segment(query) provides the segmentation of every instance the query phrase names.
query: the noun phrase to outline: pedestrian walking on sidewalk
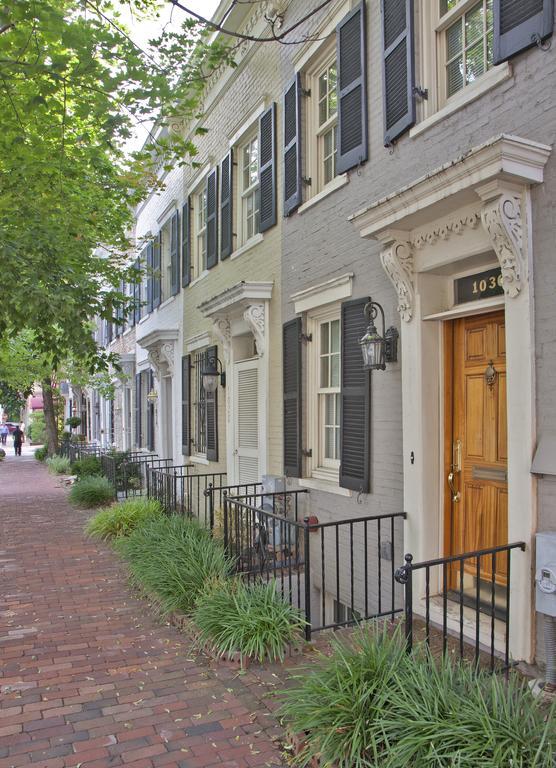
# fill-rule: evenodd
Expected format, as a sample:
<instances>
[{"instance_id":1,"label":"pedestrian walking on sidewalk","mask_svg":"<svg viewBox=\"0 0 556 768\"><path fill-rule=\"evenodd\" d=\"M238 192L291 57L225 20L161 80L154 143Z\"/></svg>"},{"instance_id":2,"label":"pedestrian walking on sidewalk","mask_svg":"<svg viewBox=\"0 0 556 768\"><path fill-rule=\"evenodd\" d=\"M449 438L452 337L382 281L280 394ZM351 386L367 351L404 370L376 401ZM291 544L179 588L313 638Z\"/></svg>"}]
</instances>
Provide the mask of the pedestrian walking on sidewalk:
<instances>
[{"instance_id":1,"label":"pedestrian walking on sidewalk","mask_svg":"<svg viewBox=\"0 0 556 768\"><path fill-rule=\"evenodd\" d=\"M2 445L6 445L7 437L9 433L9 429L7 425L7 424L4 423L0 425L0 437L1 443Z\"/></svg>"},{"instance_id":2,"label":"pedestrian walking on sidewalk","mask_svg":"<svg viewBox=\"0 0 556 768\"><path fill-rule=\"evenodd\" d=\"M24 441L24 434L18 425L13 433L13 443L15 451L15 455L21 456L21 448Z\"/></svg>"}]
</instances>

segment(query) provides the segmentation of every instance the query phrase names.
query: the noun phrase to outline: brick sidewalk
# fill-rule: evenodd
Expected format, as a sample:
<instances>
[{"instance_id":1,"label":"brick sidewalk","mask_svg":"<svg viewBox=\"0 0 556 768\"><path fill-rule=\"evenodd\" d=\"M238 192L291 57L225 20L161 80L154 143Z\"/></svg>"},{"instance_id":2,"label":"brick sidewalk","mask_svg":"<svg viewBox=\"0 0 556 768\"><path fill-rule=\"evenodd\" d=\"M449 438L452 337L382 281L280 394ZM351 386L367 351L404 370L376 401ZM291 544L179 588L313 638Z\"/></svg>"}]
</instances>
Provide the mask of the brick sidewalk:
<instances>
[{"instance_id":1,"label":"brick sidewalk","mask_svg":"<svg viewBox=\"0 0 556 768\"><path fill-rule=\"evenodd\" d=\"M150 616L148 606L130 592L122 566L110 549L85 539L81 531L88 514L74 510L65 502L66 492L32 456L15 457L10 454L0 465L0 694L0 768L31 766L35 768L156 768L160 766L250 768L282 765L279 748L271 739L281 732L271 712L275 702L264 703L279 679L273 672L258 670L239 676L232 670L211 668L204 658L193 655L187 639L171 627L158 625Z\"/></svg>"}]
</instances>

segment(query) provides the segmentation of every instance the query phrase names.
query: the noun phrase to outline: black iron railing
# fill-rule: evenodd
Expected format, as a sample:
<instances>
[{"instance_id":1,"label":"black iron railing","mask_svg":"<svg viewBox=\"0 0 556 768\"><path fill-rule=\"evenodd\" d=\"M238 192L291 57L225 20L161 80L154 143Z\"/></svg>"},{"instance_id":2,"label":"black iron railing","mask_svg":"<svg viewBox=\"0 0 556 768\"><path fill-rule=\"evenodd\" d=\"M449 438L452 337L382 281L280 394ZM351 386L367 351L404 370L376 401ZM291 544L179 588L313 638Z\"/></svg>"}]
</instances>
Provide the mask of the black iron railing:
<instances>
[{"instance_id":1,"label":"black iron railing","mask_svg":"<svg viewBox=\"0 0 556 768\"><path fill-rule=\"evenodd\" d=\"M148 480L148 468L165 469L172 465L172 459L164 459L160 458L155 454L149 455L139 454L126 459L122 462L120 468L120 493L124 498L128 498L147 494Z\"/></svg>"},{"instance_id":2,"label":"black iron railing","mask_svg":"<svg viewBox=\"0 0 556 768\"><path fill-rule=\"evenodd\" d=\"M394 616L403 610L402 593L395 581L394 558L401 541L401 521L406 517L404 513L371 516L319 524L315 518L305 517L302 521L286 515L298 512L298 498L307 491L286 491L278 494L254 494L247 504L245 500L224 495L223 518L225 548L235 561L236 569L247 581L276 579L284 600L302 612L306 620L306 636L309 640L312 632L354 624L358 621L383 616ZM274 509L282 505L279 511L262 508L264 498L275 496Z\"/></svg>"},{"instance_id":3,"label":"black iron railing","mask_svg":"<svg viewBox=\"0 0 556 768\"><path fill-rule=\"evenodd\" d=\"M405 632L408 652L412 650L415 637L420 636L419 624L423 622L424 640L429 647L437 643L444 655L449 649L457 652L461 658L468 658L470 649L475 664L487 660L491 670L501 667L506 670L510 663L509 633L510 625L510 595L511 555L514 550L526 550L523 541L511 544L415 563L411 554L405 554L405 564L396 571L395 576L397 582L404 587ZM415 572L424 572L423 577L415 584Z\"/></svg>"},{"instance_id":4,"label":"black iron railing","mask_svg":"<svg viewBox=\"0 0 556 768\"><path fill-rule=\"evenodd\" d=\"M136 462L140 462L149 458L157 458L157 454L145 454L139 451L117 451L111 450L101 453L100 457L102 473L112 483L118 495L124 495L126 485L134 471L132 467ZM135 475L139 480L139 465L136 465ZM124 470L124 465L128 466Z\"/></svg>"},{"instance_id":5,"label":"black iron railing","mask_svg":"<svg viewBox=\"0 0 556 768\"><path fill-rule=\"evenodd\" d=\"M70 460L71 464L85 456L95 456L100 457L107 450L95 443L70 443L65 442L60 446L61 455L67 456Z\"/></svg>"}]
</instances>

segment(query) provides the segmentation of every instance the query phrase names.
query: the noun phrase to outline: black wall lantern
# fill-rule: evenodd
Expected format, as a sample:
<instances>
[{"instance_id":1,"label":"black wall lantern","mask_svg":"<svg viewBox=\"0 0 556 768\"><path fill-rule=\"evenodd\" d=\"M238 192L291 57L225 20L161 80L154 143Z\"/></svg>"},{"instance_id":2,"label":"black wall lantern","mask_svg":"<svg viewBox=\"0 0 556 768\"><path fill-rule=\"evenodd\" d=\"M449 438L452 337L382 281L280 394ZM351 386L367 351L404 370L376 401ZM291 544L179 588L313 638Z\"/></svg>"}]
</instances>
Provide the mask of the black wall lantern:
<instances>
[{"instance_id":1,"label":"black wall lantern","mask_svg":"<svg viewBox=\"0 0 556 768\"><path fill-rule=\"evenodd\" d=\"M201 372L203 388L206 392L212 393L216 391L218 384L218 378L220 378L221 387L225 388L226 384L226 375L223 369L221 361L216 357L210 357L207 361L206 366Z\"/></svg>"},{"instance_id":2,"label":"black wall lantern","mask_svg":"<svg viewBox=\"0 0 556 768\"><path fill-rule=\"evenodd\" d=\"M398 331L394 326L385 331L385 318L382 306L378 303L371 300L364 306L364 314L368 318L369 324L365 334L360 341L363 358L363 369L368 370L385 370L387 362L397 362L397 349ZM377 330L375 321L379 313L382 321L382 336Z\"/></svg>"}]
</instances>

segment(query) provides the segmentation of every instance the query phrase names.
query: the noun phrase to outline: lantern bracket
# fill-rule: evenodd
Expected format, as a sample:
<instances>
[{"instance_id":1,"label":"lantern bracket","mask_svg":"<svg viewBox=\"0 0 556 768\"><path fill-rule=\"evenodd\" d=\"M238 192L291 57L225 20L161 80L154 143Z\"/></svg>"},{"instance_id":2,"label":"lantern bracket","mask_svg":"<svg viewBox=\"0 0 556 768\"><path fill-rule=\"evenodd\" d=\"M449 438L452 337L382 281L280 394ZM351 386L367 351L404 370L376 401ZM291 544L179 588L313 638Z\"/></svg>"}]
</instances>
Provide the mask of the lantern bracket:
<instances>
[{"instance_id":1,"label":"lantern bracket","mask_svg":"<svg viewBox=\"0 0 556 768\"><path fill-rule=\"evenodd\" d=\"M397 355L399 332L394 326L390 326L385 333L385 361L389 363L397 362Z\"/></svg>"}]
</instances>

